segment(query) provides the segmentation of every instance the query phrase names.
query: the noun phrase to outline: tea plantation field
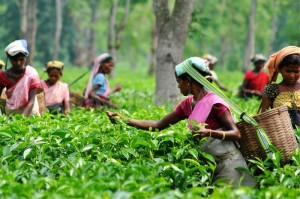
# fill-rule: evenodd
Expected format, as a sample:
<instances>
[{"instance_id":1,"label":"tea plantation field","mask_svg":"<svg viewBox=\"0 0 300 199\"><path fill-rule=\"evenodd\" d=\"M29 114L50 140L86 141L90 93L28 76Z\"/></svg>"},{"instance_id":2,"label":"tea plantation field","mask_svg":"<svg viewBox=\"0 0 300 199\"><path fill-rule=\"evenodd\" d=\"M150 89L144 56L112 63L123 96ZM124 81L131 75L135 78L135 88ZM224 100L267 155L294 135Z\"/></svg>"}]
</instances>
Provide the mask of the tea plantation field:
<instances>
[{"instance_id":1,"label":"tea plantation field","mask_svg":"<svg viewBox=\"0 0 300 199\"><path fill-rule=\"evenodd\" d=\"M252 174L256 170L261 171L255 177L257 184L255 188L239 187L231 187L224 184L212 184L212 173L215 167L215 163L212 157L200 151L201 141L193 140L189 131L186 127L187 122L183 121L165 130L158 132L154 132L139 130L126 126L123 121L119 121L115 126L110 123L103 110L86 110L76 106L68 116L46 114L42 117L25 118L20 115L9 117L0 115L0 198L100 198L107 199L111 198L120 199L134 198L138 199L145 198L216 198L225 199L240 198L244 199L259 198L269 199L300 198L300 154L299 149L293 154L291 164L281 166L279 162L279 153L275 153L268 161L257 161L251 169ZM121 107L120 112L125 115L138 119L158 119L174 109L169 105L158 107L153 104L155 84L154 77L148 77L145 70L130 71L125 67L116 70L115 78L109 80L112 86L118 83L124 86L122 90L111 97L112 101ZM219 75L224 85L231 89L227 94L235 103L250 115L255 115L260 102L256 99L244 100L236 97L236 91L243 78L241 73L226 72ZM76 69L66 68L64 72L63 81L69 83L85 72L85 69ZM70 90L80 92L84 89L88 74L71 87ZM45 80L46 74L41 73L41 77Z\"/></svg>"}]
</instances>

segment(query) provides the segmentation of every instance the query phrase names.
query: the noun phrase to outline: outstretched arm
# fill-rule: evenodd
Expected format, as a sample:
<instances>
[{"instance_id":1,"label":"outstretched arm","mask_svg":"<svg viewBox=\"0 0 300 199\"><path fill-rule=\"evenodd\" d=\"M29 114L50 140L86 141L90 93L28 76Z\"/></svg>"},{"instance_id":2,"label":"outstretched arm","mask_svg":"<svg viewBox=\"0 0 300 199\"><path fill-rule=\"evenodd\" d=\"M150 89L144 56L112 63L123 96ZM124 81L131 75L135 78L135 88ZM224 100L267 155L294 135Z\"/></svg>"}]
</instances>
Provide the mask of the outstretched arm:
<instances>
[{"instance_id":1,"label":"outstretched arm","mask_svg":"<svg viewBox=\"0 0 300 199\"><path fill-rule=\"evenodd\" d=\"M171 125L176 123L180 121L181 120L180 116L179 116L173 112L170 113L164 117L160 120L156 121L157 120L143 120L129 119L120 114L115 112L110 112L108 111L106 112L108 117L112 123L115 123L115 117L118 117L122 119L127 120L127 123L128 125L139 129L148 130L151 128L152 131L158 130L162 130L170 126Z\"/></svg>"}]
</instances>

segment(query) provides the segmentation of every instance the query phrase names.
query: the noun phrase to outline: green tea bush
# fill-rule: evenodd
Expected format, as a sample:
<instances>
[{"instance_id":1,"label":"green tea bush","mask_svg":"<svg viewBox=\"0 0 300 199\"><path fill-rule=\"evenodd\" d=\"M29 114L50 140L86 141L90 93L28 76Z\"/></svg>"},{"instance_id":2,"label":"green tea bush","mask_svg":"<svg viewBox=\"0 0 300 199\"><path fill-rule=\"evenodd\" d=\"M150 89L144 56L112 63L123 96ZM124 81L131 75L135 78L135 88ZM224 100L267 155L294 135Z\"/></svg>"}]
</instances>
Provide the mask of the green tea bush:
<instances>
[{"instance_id":1,"label":"green tea bush","mask_svg":"<svg viewBox=\"0 0 300 199\"><path fill-rule=\"evenodd\" d=\"M182 121L160 132L155 132L140 130L127 126L124 121L118 120L116 125L111 124L105 114L104 110L86 110L80 107L74 107L68 116L46 114L42 117L33 117L27 118L20 115L0 117L0 198L7 198L208 198L299 198L300 174L300 155L298 149L292 156L291 163L284 166L280 165L280 154L276 153L271 159L252 161L251 173L261 171L255 177L257 181L256 189L212 184L212 174L215 168L215 161L211 156L201 151L201 144L203 140L198 141L193 139L190 132L186 127L187 121ZM158 107L153 104L154 94L154 77L148 77L145 71L135 71L127 72L125 67L116 72L116 77L110 80L112 85L118 83L123 84L123 90L112 96L111 100L122 107L119 111L124 115L140 119L159 119L174 108L169 105ZM237 98L235 94L238 87L227 77L224 85L234 85L232 90L227 94L235 103L250 115L255 115L260 102L255 98L247 100ZM76 83L72 89L79 91L84 88L86 77ZM66 81L71 81L70 77L68 71L64 71L64 77ZM78 76L83 72L78 69Z\"/></svg>"}]
</instances>

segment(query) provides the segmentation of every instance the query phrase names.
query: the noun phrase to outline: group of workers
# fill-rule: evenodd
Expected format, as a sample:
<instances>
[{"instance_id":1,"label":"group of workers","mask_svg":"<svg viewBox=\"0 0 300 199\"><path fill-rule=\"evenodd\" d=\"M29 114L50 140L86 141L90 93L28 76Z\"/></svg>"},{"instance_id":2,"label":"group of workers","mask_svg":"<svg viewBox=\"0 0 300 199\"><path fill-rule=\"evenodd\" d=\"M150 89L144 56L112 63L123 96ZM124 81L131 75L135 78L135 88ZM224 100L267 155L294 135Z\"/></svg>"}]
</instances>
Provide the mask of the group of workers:
<instances>
[{"instance_id":1,"label":"group of workers","mask_svg":"<svg viewBox=\"0 0 300 199\"><path fill-rule=\"evenodd\" d=\"M55 60L47 62L45 71L48 75L48 80L41 80L35 68L27 64L27 58L29 53L26 40L16 40L8 45L4 50L11 65L7 70L7 65L2 61L0 61L1 68L0 73L0 88L1 98L6 100L5 107L1 107L6 114L22 114L26 116L39 116L42 114L39 107L44 103L50 113L56 114L57 113L67 114L70 110L70 94L68 85L60 80L63 74L64 63ZM84 100L81 106L96 108L100 106L107 106L116 108L119 107L108 100L111 93L121 90L121 86L118 85L112 89L110 89L109 83L105 75L110 73L114 65L114 60L108 53L102 54L94 60L93 67L84 95ZM37 95L41 89L44 93L44 102L37 101Z\"/></svg>"},{"instance_id":2,"label":"group of workers","mask_svg":"<svg viewBox=\"0 0 300 199\"><path fill-rule=\"evenodd\" d=\"M181 93L187 97L178 104L170 113L158 120L139 120L126 117L116 112L106 111L107 116L112 123L116 123L116 117L123 119L129 125L138 129L151 130L162 130L186 118L190 122L195 121L205 125L195 129L189 124L189 128L196 139L207 138L203 146L203 151L210 154L215 158L217 165L213 175L215 181L224 180L227 184L252 186L256 183L251 176L235 168L240 167L248 167L241 153L235 144L241 135L236 125L228 104L212 91L208 91L205 86L208 79L216 83L218 87L224 91L228 90L220 81L213 69L217 61L217 57L207 54L201 57L192 57L175 66L175 76ZM0 71L0 93L5 87L6 101L5 110L7 114L16 113L21 113L26 116L39 115L36 94L38 89L43 88L47 107L50 112L67 114L70 110L68 85L60 81L63 69L63 63L59 61L50 61L46 64L47 80L40 80L37 71L32 67L26 64L28 53L26 40L17 40L8 45L5 49L6 54L12 66L5 70ZM291 113L291 120L294 128L300 124L300 48L296 46L288 46L273 54L268 60L261 54L255 55L252 60L254 66L253 70L246 72L243 83L240 88L240 97L247 97L257 96L262 99L261 112L284 104L288 106ZM119 85L111 90L106 75L110 73L114 65L114 60L109 54L105 53L97 57L93 62L93 67L84 94L83 106L96 108L102 106L117 108L118 106L109 101L109 95L122 89ZM278 73L283 77L280 83L276 83ZM267 68L268 72L263 72L263 67Z\"/></svg>"}]
</instances>

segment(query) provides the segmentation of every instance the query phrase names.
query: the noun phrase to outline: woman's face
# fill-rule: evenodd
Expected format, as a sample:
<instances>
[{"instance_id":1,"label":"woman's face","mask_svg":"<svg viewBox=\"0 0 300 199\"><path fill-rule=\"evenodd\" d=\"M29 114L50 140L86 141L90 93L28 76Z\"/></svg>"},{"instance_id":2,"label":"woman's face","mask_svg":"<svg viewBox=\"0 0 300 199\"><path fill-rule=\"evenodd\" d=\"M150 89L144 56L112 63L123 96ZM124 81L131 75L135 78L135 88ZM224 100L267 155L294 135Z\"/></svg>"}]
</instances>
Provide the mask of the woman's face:
<instances>
[{"instance_id":1,"label":"woman's face","mask_svg":"<svg viewBox=\"0 0 300 199\"><path fill-rule=\"evenodd\" d=\"M292 85L296 84L296 83L300 77L300 65L290 64L285 66L284 66L278 71L281 73L283 78L283 82L287 84L288 85Z\"/></svg>"},{"instance_id":2,"label":"woman's face","mask_svg":"<svg viewBox=\"0 0 300 199\"><path fill-rule=\"evenodd\" d=\"M186 81L188 80L184 80L180 78L176 77L176 80L178 84L178 89L179 87L181 94L182 92L182 95L186 96L190 94L190 84Z\"/></svg>"},{"instance_id":3,"label":"woman's face","mask_svg":"<svg viewBox=\"0 0 300 199\"><path fill-rule=\"evenodd\" d=\"M101 68L104 74L110 74L114 66L114 61L112 60L108 61L110 62L103 63L101 64Z\"/></svg>"},{"instance_id":4,"label":"woman's face","mask_svg":"<svg viewBox=\"0 0 300 199\"><path fill-rule=\"evenodd\" d=\"M261 70L264 66L265 65L265 61L259 61L255 63L255 67L257 70Z\"/></svg>"},{"instance_id":5,"label":"woman's face","mask_svg":"<svg viewBox=\"0 0 300 199\"><path fill-rule=\"evenodd\" d=\"M19 74L24 73L25 71L26 57L24 56L17 56L15 57L10 57L9 59L12 65L12 69L14 73Z\"/></svg>"},{"instance_id":6,"label":"woman's face","mask_svg":"<svg viewBox=\"0 0 300 199\"><path fill-rule=\"evenodd\" d=\"M58 80L59 82L60 76L61 78L61 74L60 70L56 69L52 69L52 70L48 72L49 81L48 79L48 81L50 85L54 85Z\"/></svg>"}]
</instances>

